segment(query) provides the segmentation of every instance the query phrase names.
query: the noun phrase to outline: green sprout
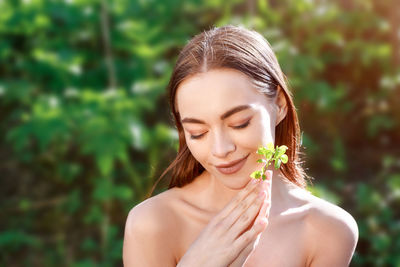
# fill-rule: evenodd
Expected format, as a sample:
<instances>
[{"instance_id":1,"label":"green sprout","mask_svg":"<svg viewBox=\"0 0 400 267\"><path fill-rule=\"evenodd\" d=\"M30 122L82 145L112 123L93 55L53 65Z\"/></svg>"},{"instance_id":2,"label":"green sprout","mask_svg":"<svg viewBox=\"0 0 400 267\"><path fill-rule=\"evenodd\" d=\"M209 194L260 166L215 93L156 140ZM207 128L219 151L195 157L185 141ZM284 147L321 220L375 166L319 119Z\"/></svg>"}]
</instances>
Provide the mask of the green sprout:
<instances>
[{"instance_id":1,"label":"green sprout","mask_svg":"<svg viewBox=\"0 0 400 267\"><path fill-rule=\"evenodd\" d=\"M258 154L262 155L264 158L257 160L258 163L265 163L265 166L260 170L254 172L249 176L255 179L261 179L261 177L264 181L266 178L265 172L268 167L268 166L272 164L272 161L274 161L274 165L275 169L279 169L281 164L282 163L286 164L288 161L288 157L285 153L288 148L288 147L284 145L277 147L276 145L276 149L274 149L274 145L271 141L271 143L268 143L266 147L262 146L258 148L257 153Z\"/></svg>"}]
</instances>

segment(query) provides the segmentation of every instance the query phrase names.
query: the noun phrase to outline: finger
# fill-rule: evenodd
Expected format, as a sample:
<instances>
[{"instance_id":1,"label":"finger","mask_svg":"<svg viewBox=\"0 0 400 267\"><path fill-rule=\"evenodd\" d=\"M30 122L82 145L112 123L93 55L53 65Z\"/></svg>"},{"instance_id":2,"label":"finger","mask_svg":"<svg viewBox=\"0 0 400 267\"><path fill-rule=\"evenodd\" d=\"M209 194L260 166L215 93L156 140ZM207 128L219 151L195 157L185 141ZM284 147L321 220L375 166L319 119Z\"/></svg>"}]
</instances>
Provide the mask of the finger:
<instances>
[{"instance_id":1,"label":"finger","mask_svg":"<svg viewBox=\"0 0 400 267\"><path fill-rule=\"evenodd\" d=\"M255 221L255 223L259 223L262 218L266 218L268 219L270 207L271 207L271 180L267 180L263 182L266 183L266 187L267 197L265 198L260 211Z\"/></svg>"},{"instance_id":2,"label":"finger","mask_svg":"<svg viewBox=\"0 0 400 267\"><path fill-rule=\"evenodd\" d=\"M255 190L258 188L260 181L255 179L251 179L248 183L245 188L240 191L214 218L214 220L218 222L225 219L227 217L231 214L233 210L236 210L238 206L242 203L243 199L244 199Z\"/></svg>"},{"instance_id":3,"label":"finger","mask_svg":"<svg viewBox=\"0 0 400 267\"><path fill-rule=\"evenodd\" d=\"M265 198L263 202L260 210L256 218L254 223L259 223L262 219L266 219L268 220L270 208L271 206L270 200L267 199L269 198Z\"/></svg>"},{"instance_id":4,"label":"finger","mask_svg":"<svg viewBox=\"0 0 400 267\"><path fill-rule=\"evenodd\" d=\"M253 225L249 230L245 232L233 242L232 249L232 253L239 255L241 251L251 243L255 241L258 235L266 229L268 222L265 218L258 223Z\"/></svg>"},{"instance_id":5,"label":"finger","mask_svg":"<svg viewBox=\"0 0 400 267\"><path fill-rule=\"evenodd\" d=\"M261 234L259 234L254 241L249 243L240 253L236 259L228 266L231 267L239 267L243 266L243 265L250 256L253 250L254 251L258 244L261 236Z\"/></svg>"},{"instance_id":6,"label":"finger","mask_svg":"<svg viewBox=\"0 0 400 267\"><path fill-rule=\"evenodd\" d=\"M258 205L254 205L250 208L248 212L250 215L249 217L245 214L241 216L236 224L232 227L231 231L236 233L240 230L240 234L237 236L241 235L255 225L259 224L266 225L264 231L268 224L268 220L269 212L271 205L271 189L272 175L272 171L268 171L267 175L267 179L263 183L262 188L265 189L266 196L263 199L259 208Z\"/></svg>"},{"instance_id":7,"label":"finger","mask_svg":"<svg viewBox=\"0 0 400 267\"><path fill-rule=\"evenodd\" d=\"M230 231L235 239L244 232L245 232L247 228L251 227L252 223L256 218L259 213L265 198L266 198L266 193L265 191L261 191L259 195L257 197L246 210L242 211L237 211L242 213L234 223L231 228Z\"/></svg>"},{"instance_id":8,"label":"finger","mask_svg":"<svg viewBox=\"0 0 400 267\"><path fill-rule=\"evenodd\" d=\"M262 202L260 202L264 197L263 188L264 190L264 185L260 181L257 186L258 186L256 190L254 190L244 199L238 205L231 213L230 215L225 218L224 226L231 228L238 220L240 220L239 224L245 223L247 226L250 221L255 219L256 214L258 214L258 210L260 209ZM252 207L257 210L255 214L249 212L254 211L249 207ZM244 229L240 230L244 232ZM236 232L238 236L239 233Z\"/></svg>"}]
</instances>

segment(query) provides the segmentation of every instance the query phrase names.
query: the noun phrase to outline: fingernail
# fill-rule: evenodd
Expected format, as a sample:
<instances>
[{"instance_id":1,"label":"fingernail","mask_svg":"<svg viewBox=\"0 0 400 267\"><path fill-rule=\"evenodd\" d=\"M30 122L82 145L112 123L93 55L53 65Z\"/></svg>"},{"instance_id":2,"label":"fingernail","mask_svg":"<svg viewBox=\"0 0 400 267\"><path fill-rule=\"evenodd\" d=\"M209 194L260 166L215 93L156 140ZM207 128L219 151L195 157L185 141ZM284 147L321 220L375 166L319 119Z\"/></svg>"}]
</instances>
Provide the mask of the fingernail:
<instances>
[{"instance_id":1,"label":"fingernail","mask_svg":"<svg viewBox=\"0 0 400 267\"><path fill-rule=\"evenodd\" d=\"M261 198L264 198L266 194L266 191L264 190L260 192L258 196Z\"/></svg>"},{"instance_id":2,"label":"fingernail","mask_svg":"<svg viewBox=\"0 0 400 267\"><path fill-rule=\"evenodd\" d=\"M259 224L262 226L266 226L264 225L268 224L268 219L266 218L262 218L259 222Z\"/></svg>"},{"instance_id":3,"label":"fingernail","mask_svg":"<svg viewBox=\"0 0 400 267\"><path fill-rule=\"evenodd\" d=\"M271 181L270 180L266 180L262 182L262 187L263 189L267 189L268 187L271 183Z\"/></svg>"}]
</instances>

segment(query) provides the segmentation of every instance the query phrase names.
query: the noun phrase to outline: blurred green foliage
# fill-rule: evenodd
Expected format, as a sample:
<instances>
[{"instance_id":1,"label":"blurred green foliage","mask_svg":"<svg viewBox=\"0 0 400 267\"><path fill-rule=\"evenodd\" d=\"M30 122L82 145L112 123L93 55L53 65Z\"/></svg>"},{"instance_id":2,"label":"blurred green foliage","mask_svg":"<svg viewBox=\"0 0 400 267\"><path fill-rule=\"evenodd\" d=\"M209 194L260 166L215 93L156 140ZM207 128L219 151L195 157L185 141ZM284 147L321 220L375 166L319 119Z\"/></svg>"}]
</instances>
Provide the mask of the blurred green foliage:
<instances>
[{"instance_id":1,"label":"blurred green foliage","mask_svg":"<svg viewBox=\"0 0 400 267\"><path fill-rule=\"evenodd\" d=\"M400 266L400 105L396 104L400 97L400 3L395 0L345 0L331 1L285 0L280 1L252 0L206 1L102 0L2 0L0 4L0 170L1 181L0 266L120 266L124 223L129 209L144 199L158 177L175 155L177 146L177 135L173 127L165 95L166 84L179 51L192 36L214 25L236 24L257 30L269 40L292 87L300 119L307 172L315 178L309 188L314 194L342 206L355 217L359 225L360 239L351 266ZM160 193L165 187L165 181L155 190Z\"/></svg>"}]
</instances>

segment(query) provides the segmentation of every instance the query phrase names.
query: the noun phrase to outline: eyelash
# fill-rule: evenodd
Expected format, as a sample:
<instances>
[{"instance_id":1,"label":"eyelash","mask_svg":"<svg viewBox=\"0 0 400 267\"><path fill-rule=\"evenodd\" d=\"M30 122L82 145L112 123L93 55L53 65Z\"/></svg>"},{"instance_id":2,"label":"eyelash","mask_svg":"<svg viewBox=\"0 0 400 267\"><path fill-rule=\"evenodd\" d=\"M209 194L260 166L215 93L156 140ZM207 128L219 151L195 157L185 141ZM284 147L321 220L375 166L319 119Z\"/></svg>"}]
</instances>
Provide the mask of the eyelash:
<instances>
[{"instance_id":1,"label":"eyelash","mask_svg":"<svg viewBox=\"0 0 400 267\"><path fill-rule=\"evenodd\" d=\"M241 129L245 128L250 124L250 120L248 120L248 121L241 125L237 126L233 126L232 128L237 129Z\"/></svg>"},{"instance_id":2,"label":"eyelash","mask_svg":"<svg viewBox=\"0 0 400 267\"><path fill-rule=\"evenodd\" d=\"M250 124L250 120L248 120L248 121L241 125L237 126L232 126L232 128L237 129L241 129L245 128ZM191 134L190 139L201 139L204 135L205 133L198 135L194 136L196 135L192 135Z\"/></svg>"}]
</instances>

